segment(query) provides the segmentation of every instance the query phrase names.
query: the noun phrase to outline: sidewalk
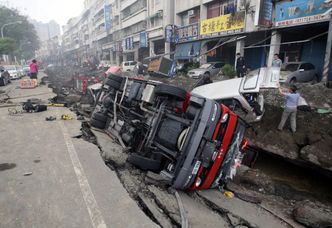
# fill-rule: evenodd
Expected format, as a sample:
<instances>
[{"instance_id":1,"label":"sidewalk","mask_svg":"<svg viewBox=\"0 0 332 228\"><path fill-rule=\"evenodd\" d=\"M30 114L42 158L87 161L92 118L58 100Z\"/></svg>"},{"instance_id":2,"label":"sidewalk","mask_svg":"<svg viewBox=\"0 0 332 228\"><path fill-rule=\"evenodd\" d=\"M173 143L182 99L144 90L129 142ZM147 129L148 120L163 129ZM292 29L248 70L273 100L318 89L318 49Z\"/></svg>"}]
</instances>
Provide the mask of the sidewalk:
<instances>
[{"instance_id":1,"label":"sidewalk","mask_svg":"<svg viewBox=\"0 0 332 228\"><path fill-rule=\"evenodd\" d=\"M80 122L76 120L66 121L59 120L62 114L75 115L65 108L48 107L48 111L39 113L25 113L20 116L9 116L6 108L0 108L0 132L1 137L0 160L0 227L91 227L95 228L112 227L157 227L157 225L148 218L137 205L135 201L131 199L114 172L104 165L98 147L81 139L72 138L80 133ZM13 97L28 96L45 100L54 96L45 85L32 90L25 90L15 89L19 82L13 82L13 89L9 95ZM45 117L53 115L57 117L56 121L51 122L45 121ZM24 101L29 98L25 97L12 100L14 102ZM27 176L23 174L32 174Z\"/></svg>"}]
</instances>

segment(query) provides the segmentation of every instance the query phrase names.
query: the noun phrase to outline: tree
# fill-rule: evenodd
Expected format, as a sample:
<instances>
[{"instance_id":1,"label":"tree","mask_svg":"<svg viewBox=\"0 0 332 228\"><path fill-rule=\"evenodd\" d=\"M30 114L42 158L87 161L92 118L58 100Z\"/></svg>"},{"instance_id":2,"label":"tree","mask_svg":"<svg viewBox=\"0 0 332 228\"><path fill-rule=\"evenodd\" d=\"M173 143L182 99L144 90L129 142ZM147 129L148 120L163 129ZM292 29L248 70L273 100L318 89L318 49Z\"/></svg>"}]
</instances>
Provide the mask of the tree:
<instances>
[{"instance_id":1,"label":"tree","mask_svg":"<svg viewBox=\"0 0 332 228\"><path fill-rule=\"evenodd\" d=\"M11 53L15 50L16 46L16 41L14 39L10 38L0 38L0 54L5 54L7 55Z\"/></svg>"},{"instance_id":2,"label":"tree","mask_svg":"<svg viewBox=\"0 0 332 228\"><path fill-rule=\"evenodd\" d=\"M14 50L9 50L11 54L20 55L24 54L25 58L33 58L35 52L39 47L39 40L35 29L33 25L28 21L27 17L22 15L15 9L10 9L4 6L0 6L0 27L8 23L18 21L23 21L19 24L15 24L8 26L4 27L4 37L13 39L15 42L14 46Z\"/></svg>"}]
</instances>

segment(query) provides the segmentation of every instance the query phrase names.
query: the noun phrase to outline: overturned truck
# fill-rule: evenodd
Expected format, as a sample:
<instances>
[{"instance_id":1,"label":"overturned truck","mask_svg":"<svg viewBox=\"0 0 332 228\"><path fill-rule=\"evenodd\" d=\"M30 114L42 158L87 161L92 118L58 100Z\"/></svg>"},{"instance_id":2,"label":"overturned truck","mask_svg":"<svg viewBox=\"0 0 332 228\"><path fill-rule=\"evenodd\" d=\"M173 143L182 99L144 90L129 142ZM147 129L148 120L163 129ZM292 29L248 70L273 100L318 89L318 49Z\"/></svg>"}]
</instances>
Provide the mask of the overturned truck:
<instances>
[{"instance_id":1,"label":"overturned truck","mask_svg":"<svg viewBox=\"0 0 332 228\"><path fill-rule=\"evenodd\" d=\"M141 169L159 173L169 185L177 189L193 190L214 188L223 185L236 174L236 169L240 166L247 141L243 136L247 124L225 106L214 101L194 94L190 94L181 88L164 84L154 81L141 80L114 75L110 75L104 82L97 98L96 106L90 121L92 127L103 129L115 137L118 141L129 153L128 162Z\"/></svg>"}]
</instances>

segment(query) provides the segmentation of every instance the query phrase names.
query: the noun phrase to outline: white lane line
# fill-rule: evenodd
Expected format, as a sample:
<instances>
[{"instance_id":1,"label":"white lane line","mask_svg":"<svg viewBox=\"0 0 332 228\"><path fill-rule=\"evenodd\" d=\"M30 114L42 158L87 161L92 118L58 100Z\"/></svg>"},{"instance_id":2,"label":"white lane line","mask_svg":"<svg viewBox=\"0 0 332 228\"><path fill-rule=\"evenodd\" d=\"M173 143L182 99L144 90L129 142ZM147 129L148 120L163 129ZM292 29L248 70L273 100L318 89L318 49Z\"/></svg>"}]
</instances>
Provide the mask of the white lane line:
<instances>
[{"instance_id":1,"label":"white lane line","mask_svg":"<svg viewBox=\"0 0 332 228\"><path fill-rule=\"evenodd\" d=\"M80 187L86 206L89 213L90 219L94 228L105 228L107 227L100 210L98 206L95 198L93 194L83 168L80 162L75 148L69 135L67 130L62 121L58 122L61 128L67 148L67 150L70 156L73 167L79 183Z\"/></svg>"}]
</instances>

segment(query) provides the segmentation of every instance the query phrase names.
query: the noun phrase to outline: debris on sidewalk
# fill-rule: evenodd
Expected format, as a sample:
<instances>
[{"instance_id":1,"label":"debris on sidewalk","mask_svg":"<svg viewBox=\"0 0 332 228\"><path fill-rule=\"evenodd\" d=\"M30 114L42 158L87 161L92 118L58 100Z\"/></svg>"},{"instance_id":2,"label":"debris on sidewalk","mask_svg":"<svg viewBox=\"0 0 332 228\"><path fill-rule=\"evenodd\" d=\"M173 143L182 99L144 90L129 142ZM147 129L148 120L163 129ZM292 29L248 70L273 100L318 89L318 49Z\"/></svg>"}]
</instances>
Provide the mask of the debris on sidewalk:
<instances>
[{"instance_id":1,"label":"debris on sidewalk","mask_svg":"<svg viewBox=\"0 0 332 228\"><path fill-rule=\"evenodd\" d=\"M67 114L63 114L62 116L61 114L61 119L64 120L73 120L73 117L71 115Z\"/></svg>"},{"instance_id":2,"label":"debris on sidewalk","mask_svg":"<svg viewBox=\"0 0 332 228\"><path fill-rule=\"evenodd\" d=\"M56 117L54 116L48 116L50 117L46 117L45 120L48 121L52 121L56 120Z\"/></svg>"},{"instance_id":3,"label":"debris on sidewalk","mask_svg":"<svg viewBox=\"0 0 332 228\"><path fill-rule=\"evenodd\" d=\"M26 172L22 175L25 176L29 176L33 174L33 172Z\"/></svg>"}]
</instances>

